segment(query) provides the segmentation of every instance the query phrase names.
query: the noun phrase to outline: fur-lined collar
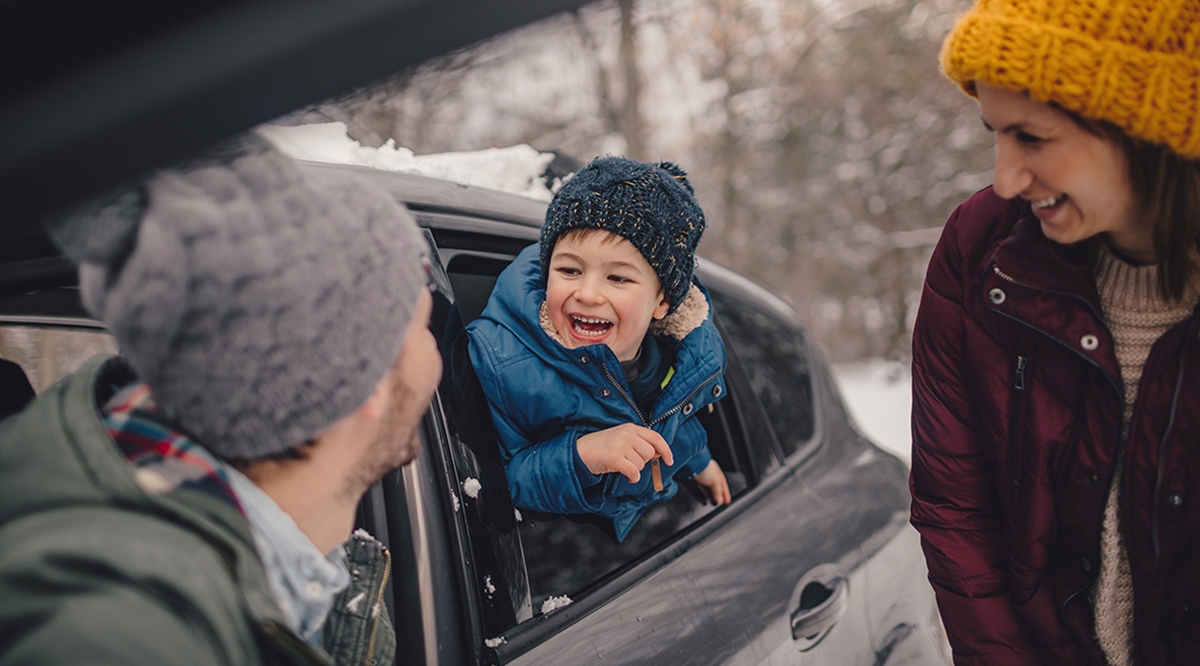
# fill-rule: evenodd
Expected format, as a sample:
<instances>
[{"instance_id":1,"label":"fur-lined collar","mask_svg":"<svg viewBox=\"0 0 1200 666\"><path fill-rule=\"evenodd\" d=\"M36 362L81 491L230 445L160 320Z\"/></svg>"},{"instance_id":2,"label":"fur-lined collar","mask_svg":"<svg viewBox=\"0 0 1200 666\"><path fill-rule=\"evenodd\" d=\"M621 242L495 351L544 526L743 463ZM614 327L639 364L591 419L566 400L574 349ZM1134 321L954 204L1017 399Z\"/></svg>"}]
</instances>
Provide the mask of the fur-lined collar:
<instances>
[{"instance_id":1,"label":"fur-lined collar","mask_svg":"<svg viewBox=\"0 0 1200 666\"><path fill-rule=\"evenodd\" d=\"M709 315L709 303L697 284L692 284L687 298L674 313L652 323L649 330L655 336L668 336L682 341L686 335L702 325ZM544 301L539 308L539 322L542 329L551 339L563 346L567 346L566 342L555 330Z\"/></svg>"}]
</instances>

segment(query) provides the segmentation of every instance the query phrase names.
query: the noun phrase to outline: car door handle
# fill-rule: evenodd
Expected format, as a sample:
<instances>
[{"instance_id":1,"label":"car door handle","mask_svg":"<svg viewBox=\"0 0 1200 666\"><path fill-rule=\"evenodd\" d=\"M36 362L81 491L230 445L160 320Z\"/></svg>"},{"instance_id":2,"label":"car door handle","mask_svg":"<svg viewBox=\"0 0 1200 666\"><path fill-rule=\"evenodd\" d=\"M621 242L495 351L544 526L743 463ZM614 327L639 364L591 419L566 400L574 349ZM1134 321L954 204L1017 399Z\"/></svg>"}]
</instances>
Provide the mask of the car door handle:
<instances>
[{"instance_id":1,"label":"car door handle","mask_svg":"<svg viewBox=\"0 0 1200 666\"><path fill-rule=\"evenodd\" d=\"M793 638L814 645L822 639L845 613L849 602L849 584L847 578L833 565L821 565L811 571L802 578L793 595L790 614L790 624Z\"/></svg>"}]
</instances>

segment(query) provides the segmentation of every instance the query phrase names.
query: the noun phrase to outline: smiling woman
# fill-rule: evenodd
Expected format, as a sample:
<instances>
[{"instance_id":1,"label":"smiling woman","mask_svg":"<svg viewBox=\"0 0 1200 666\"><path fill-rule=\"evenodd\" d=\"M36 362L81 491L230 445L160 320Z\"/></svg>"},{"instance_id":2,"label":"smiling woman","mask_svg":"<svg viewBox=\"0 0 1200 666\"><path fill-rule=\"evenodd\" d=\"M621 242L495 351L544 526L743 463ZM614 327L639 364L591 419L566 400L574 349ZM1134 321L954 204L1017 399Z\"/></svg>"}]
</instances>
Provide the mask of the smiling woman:
<instances>
[{"instance_id":1,"label":"smiling woman","mask_svg":"<svg viewBox=\"0 0 1200 666\"><path fill-rule=\"evenodd\" d=\"M994 186L974 196L953 214L932 259L914 333L913 398L912 522L922 534L933 585L957 661L984 664L1188 664L1200 648L1200 573L1189 554L1200 548L1200 418L1200 318L1195 309L1200 296L1200 100L1191 92L1200 86L1200 0L1124 0L1099 13L1086 3L1056 0L1036 5L1008 0L980 0L947 37L942 54L945 73L979 101L981 116L996 142Z\"/></svg>"}]
</instances>

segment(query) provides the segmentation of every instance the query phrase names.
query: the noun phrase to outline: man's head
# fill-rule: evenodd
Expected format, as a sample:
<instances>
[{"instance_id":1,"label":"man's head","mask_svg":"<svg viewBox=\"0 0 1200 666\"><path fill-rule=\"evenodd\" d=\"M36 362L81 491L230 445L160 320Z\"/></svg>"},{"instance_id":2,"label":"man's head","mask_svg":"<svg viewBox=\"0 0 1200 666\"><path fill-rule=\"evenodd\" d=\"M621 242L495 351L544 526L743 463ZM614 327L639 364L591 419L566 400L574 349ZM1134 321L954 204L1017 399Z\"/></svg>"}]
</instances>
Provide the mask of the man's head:
<instances>
[{"instance_id":1,"label":"man's head","mask_svg":"<svg viewBox=\"0 0 1200 666\"><path fill-rule=\"evenodd\" d=\"M407 347L426 289L425 242L409 214L385 193L352 174L302 169L252 134L225 145L187 165L160 172L51 225L67 255L79 262L84 304L110 328L124 355L151 389L160 408L177 426L220 457L234 461L254 461L292 450L357 410L375 394Z\"/></svg>"},{"instance_id":2,"label":"man's head","mask_svg":"<svg viewBox=\"0 0 1200 666\"><path fill-rule=\"evenodd\" d=\"M678 308L689 292L695 263L695 252L706 225L705 219L683 170L671 163L648 164L621 158L607 157L594 160L565 182L549 204L541 236L541 263L543 280L549 283L551 259L562 234L577 229L597 229L609 232L627 241L642 257L656 276L668 304L667 314ZM621 244L609 244L614 249Z\"/></svg>"}]
</instances>

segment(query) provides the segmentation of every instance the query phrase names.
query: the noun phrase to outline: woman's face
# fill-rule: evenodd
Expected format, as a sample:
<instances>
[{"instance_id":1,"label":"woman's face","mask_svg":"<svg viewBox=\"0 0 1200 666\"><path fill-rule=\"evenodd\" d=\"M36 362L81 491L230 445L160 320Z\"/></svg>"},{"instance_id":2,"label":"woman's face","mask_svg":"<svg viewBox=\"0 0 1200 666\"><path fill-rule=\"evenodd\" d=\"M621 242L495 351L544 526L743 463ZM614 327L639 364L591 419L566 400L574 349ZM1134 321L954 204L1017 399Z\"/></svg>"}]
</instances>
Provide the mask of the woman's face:
<instances>
[{"instance_id":1,"label":"woman's face","mask_svg":"<svg viewBox=\"0 0 1200 666\"><path fill-rule=\"evenodd\" d=\"M1115 143L1089 132L1061 111L1047 104L1035 101L1023 93L977 83L979 105L985 126L995 133L996 147L994 191L1003 198L1019 196L1029 201L1045 235L1056 242L1070 244L1105 233L1117 249L1134 259L1149 262L1154 260L1152 228L1136 223L1133 192L1125 156Z\"/></svg>"}]
</instances>

